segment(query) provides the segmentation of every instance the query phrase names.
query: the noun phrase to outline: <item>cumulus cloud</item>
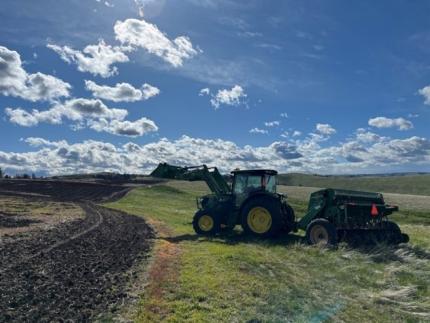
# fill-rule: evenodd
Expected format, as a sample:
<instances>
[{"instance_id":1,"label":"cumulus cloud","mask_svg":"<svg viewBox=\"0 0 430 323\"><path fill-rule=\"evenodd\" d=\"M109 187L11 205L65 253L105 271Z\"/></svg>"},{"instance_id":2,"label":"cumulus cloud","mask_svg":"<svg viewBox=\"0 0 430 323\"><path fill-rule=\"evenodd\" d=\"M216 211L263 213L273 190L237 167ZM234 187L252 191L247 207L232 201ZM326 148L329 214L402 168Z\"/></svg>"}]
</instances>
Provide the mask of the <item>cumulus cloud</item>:
<instances>
[{"instance_id":1,"label":"cumulus cloud","mask_svg":"<svg viewBox=\"0 0 430 323\"><path fill-rule=\"evenodd\" d=\"M386 137L379 136L379 135L362 128L358 128L356 132L356 139L361 142L368 143L372 143L381 141L387 139Z\"/></svg>"},{"instance_id":2,"label":"cumulus cloud","mask_svg":"<svg viewBox=\"0 0 430 323\"><path fill-rule=\"evenodd\" d=\"M288 118L288 114L286 113L282 113L279 115L283 118Z\"/></svg>"},{"instance_id":3,"label":"cumulus cloud","mask_svg":"<svg viewBox=\"0 0 430 323\"><path fill-rule=\"evenodd\" d=\"M278 121L273 121L269 122L265 122L264 125L267 127L276 127L280 125L280 122Z\"/></svg>"},{"instance_id":4,"label":"cumulus cloud","mask_svg":"<svg viewBox=\"0 0 430 323\"><path fill-rule=\"evenodd\" d=\"M247 95L242 87L238 85L233 86L230 90L226 89L219 90L216 95L212 96L212 98L210 101L212 106L216 109L218 109L221 105L238 106L243 103L243 99L247 97Z\"/></svg>"},{"instance_id":5,"label":"cumulus cloud","mask_svg":"<svg viewBox=\"0 0 430 323\"><path fill-rule=\"evenodd\" d=\"M142 118L135 121L113 120L107 120L102 118L97 120L90 120L88 123L89 127L99 132L104 131L115 135L126 136L134 137L141 136L147 133L157 131L158 128L153 121L146 118Z\"/></svg>"},{"instance_id":6,"label":"cumulus cloud","mask_svg":"<svg viewBox=\"0 0 430 323\"><path fill-rule=\"evenodd\" d=\"M82 51L74 49L68 46L60 46L53 44L49 44L46 46L60 55L61 59L70 64L75 63L77 66L79 71L84 72L88 72L94 75L99 75L105 78L118 74L118 70L116 66L111 66L114 64L128 62L130 58L124 53L131 49L124 47L120 47L108 45L101 39L98 44L86 46Z\"/></svg>"},{"instance_id":7,"label":"cumulus cloud","mask_svg":"<svg viewBox=\"0 0 430 323\"><path fill-rule=\"evenodd\" d=\"M53 76L44 74L39 72L33 74L29 74L23 69L21 58L18 52L14 51L0 45L0 94L8 96L19 97L26 100L33 101L51 100L63 97L68 97L71 85Z\"/></svg>"},{"instance_id":8,"label":"cumulus cloud","mask_svg":"<svg viewBox=\"0 0 430 323\"><path fill-rule=\"evenodd\" d=\"M0 167L13 171L21 171L27 169L34 171L47 171L51 174L108 171L134 173L150 172L160 162L188 166L206 163L219 167L224 173L236 168L244 169L251 168L267 168L276 169L282 172L293 172L300 171L322 173L351 173L385 169L389 166L398 165L430 165L430 139L415 136L404 139L391 139L387 138L380 142L366 143L351 139L339 145L324 147L309 145L309 140L299 140L295 142L276 141L266 146L237 145L233 142L219 139L205 139L183 136L176 140L163 139L143 145L128 143L116 146L109 143L90 140L79 143L70 144L63 140L53 142L40 138L29 138L25 141L38 150L24 153L0 152Z\"/></svg>"},{"instance_id":9,"label":"cumulus cloud","mask_svg":"<svg viewBox=\"0 0 430 323\"><path fill-rule=\"evenodd\" d=\"M30 112L20 108L6 108L5 112L8 117L10 122L27 127L35 126L40 123L61 124L64 118L74 122L74 128L77 129L88 127L99 132L106 132L118 135L135 137L136 136L141 136L149 132L157 131L158 129L154 122L146 118L142 118L135 121L130 121L124 120L128 114L128 110L107 107L100 99L87 99L79 98L66 101L63 103L57 103L47 110L41 111L34 109Z\"/></svg>"},{"instance_id":10,"label":"cumulus cloud","mask_svg":"<svg viewBox=\"0 0 430 323\"><path fill-rule=\"evenodd\" d=\"M318 123L316 126L316 130L319 134L329 136L336 133L336 131L332 126L328 124L324 124Z\"/></svg>"},{"instance_id":11,"label":"cumulus cloud","mask_svg":"<svg viewBox=\"0 0 430 323\"><path fill-rule=\"evenodd\" d=\"M430 85L428 86L427 86L419 90L418 93L422 95L424 97L425 101L424 103L427 105L430 105Z\"/></svg>"},{"instance_id":12,"label":"cumulus cloud","mask_svg":"<svg viewBox=\"0 0 430 323\"><path fill-rule=\"evenodd\" d=\"M378 128L397 128L400 130L408 130L413 128L413 123L410 121L403 118L394 118L394 119L383 117L375 117L377 118L373 118L369 119L368 124L371 126Z\"/></svg>"},{"instance_id":13,"label":"cumulus cloud","mask_svg":"<svg viewBox=\"0 0 430 323\"><path fill-rule=\"evenodd\" d=\"M146 100L159 94L161 90L151 85L146 83L142 85L141 89L134 88L131 84L127 83L118 83L113 87L105 85L99 85L92 81L86 79L85 84L87 90L91 91L93 96L97 98L108 100L116 102L133 102L137 101Z\"/></svg>"},{"instance_id":14,"label":"cumulus cloud","mask_svg":"<svg viewBox=\"0 0 430 323\"><path fill-rule=\"evenodd\" d=\"M153 24L147 22L143 19L127 19L123 21L117 21L114 26L114 30L116 37L123 45L130 46L134 48L144 48L146 51L159 57L170 64L174 67L179 67L183 65L184 60L189 59L198 54L200 50L194 48L189 38L185 36L180 36L172 40L171 40Z\"/></svg>"},{"instance_id":15,"label":"cumulus cloud","mask_svg":"<svg viewBox=\"0 0 430 323\"><path fill-rule=\"evenodd\" d=\"M268 134L268 131L264 129L261 129L256 127L256 128L251 129L249 132L255 134Z\"/></svg>"}]
</instances>

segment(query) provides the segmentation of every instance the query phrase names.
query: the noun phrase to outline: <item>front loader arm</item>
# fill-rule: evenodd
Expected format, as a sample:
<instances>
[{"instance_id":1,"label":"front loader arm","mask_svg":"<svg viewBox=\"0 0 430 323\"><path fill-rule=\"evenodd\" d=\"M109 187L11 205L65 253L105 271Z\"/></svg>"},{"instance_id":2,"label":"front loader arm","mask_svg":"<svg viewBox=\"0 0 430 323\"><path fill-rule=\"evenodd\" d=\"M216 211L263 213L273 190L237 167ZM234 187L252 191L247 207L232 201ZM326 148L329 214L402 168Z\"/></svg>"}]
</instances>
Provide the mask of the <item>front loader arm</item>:
<instances>
[{"instance_id":1,"label":"front loader arm","mask_svg":"<svg viewBox=\"0 0 430 323\"><path fill-rule=\"evenodd\" d=\"M216 167L207 167L206 165L187 167L183 167L173 166L166 163L160 163L156 169L151 173L151 177L152 176L175 179L181 180L196 181L205 181L209 188L215 195L220 196L226 194L231 193L231 189L227 182L224 178L220 173Z\"/></svg>"}]
</instances>

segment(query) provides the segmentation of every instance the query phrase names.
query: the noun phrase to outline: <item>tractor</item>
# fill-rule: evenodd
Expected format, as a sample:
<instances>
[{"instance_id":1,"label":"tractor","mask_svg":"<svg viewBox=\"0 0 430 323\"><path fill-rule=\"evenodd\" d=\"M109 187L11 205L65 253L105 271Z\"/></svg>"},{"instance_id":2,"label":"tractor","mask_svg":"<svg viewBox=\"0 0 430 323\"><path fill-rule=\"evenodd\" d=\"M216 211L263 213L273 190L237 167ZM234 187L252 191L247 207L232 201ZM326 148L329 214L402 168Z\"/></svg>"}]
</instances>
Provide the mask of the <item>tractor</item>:
<instances>
[{"instance_id":1,"label":"tractor","mask_svg":"<svg viewBox=\"0 0 430 323\"><path fill-rule=\"evenodd\" d=\"M241 225L245 233L263 237L269 237L281 232L287 233L295 228L295 216L293 210L286 200L285 196L276 192L276 178L277 172L273 170L236 170L232 172L232 184L231 186L215 167L210 168L205 165L192 167L179 167L161 163L151 174L151 176L194 181L199 180L205 181L213 193L196 199L198 211L194 214L193 226L196 233L204 235L213 235L223 230L231 230L237 225Z\"/></svg>"},{"instance_id":2,"label":"tractor","mask_svg":"<svg viewBox=\"0 0 430 323\"><path fill-rule=\"evenodd\" d=\"M311 194L306 215L296 221L293 209L287 202L286 196L276 192L277 183L275 170L262 169L258 170L235 170L231 172L231 186L215 167L200 166L188 167L180 167L161 163L150 175L156 177L195 181L205 181L213 193L197 198L197 211L193 218L193 228L197 234L206 235L213 235L225 230L231 230L237 225L241 225L245 233L261 237L268 237L301 229L306 232L306 239L308 243L326 246L331 245L336 245L340 240L354 237L360 240L371 240L375 242L400 243L406 242L410 239L406 234L402 234L397 224L388 220L387 216L398 210L398 206L390 206L385 203L382 194L378 193L333 189L322 189Z\"/></svg>"}]
</instances>

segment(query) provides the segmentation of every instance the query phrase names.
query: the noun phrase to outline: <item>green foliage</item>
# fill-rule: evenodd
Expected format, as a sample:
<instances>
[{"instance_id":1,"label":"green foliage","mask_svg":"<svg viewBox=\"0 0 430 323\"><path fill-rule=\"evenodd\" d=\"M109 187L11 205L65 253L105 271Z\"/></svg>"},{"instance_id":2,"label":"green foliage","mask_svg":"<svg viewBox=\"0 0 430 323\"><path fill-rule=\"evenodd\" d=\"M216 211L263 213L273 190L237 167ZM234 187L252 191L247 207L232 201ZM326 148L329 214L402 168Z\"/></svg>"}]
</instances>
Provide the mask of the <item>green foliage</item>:
<instances>
[{"instance_id":1,"label":"green foliage","mask_svg":"<svg viewBox=\"0 0 430 323\"><path fill-rule=\"evenodd\" d=\"M428 321L430 317L430 227L419 225L420 221L428 222L428 216L414 213L412 222L402 225L402 230L411 235L411 244L399 247L378 246L370 250L349 248L343 244L336 250L328 250L305 246L302 235L291 234L274 240L255 240L242 236L239 229L233 233L210 238L198 237L193 232L191 222L195 209L195 198L207 189L199 183L184 185L180 182L172 182L165 186L156 186L134 190L124 198L110 206L160 222L170 230L169 237L162 238L181 248L179 265L177 269L178 279L175 286L165 286L168 291L162 300L167 309L163 312L144 313L144 305L155 301L142 296L137 321L196 322L321 322L325 321L370 322ZM306 210L307 201L293 198L290 202L300 217Z\"/></svg>"}]
</instances>

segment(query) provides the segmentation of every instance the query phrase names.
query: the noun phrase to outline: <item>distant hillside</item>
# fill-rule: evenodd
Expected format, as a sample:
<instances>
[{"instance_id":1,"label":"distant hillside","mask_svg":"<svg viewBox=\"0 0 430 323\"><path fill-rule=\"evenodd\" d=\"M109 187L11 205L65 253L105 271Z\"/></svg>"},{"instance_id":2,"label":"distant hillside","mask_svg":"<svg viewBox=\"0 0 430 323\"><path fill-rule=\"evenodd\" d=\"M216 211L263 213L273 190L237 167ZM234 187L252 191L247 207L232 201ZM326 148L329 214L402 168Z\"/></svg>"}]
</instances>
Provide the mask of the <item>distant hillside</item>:
<instances>
[{"instance_id":1,"label":"distant hillside","mask_svg":"<svg viewBox=\"0 0 430 323\"><path fill-rule=\"evenodd\" d=\"M430 174L394 174L355 176L328 176L314 175L293 173L291 174L279 174L279 185L296 186L319 187L323 188L327 187L338 188L375 191L406 194L421 195L430 195Z\"/></svg>"}]
</instances>

